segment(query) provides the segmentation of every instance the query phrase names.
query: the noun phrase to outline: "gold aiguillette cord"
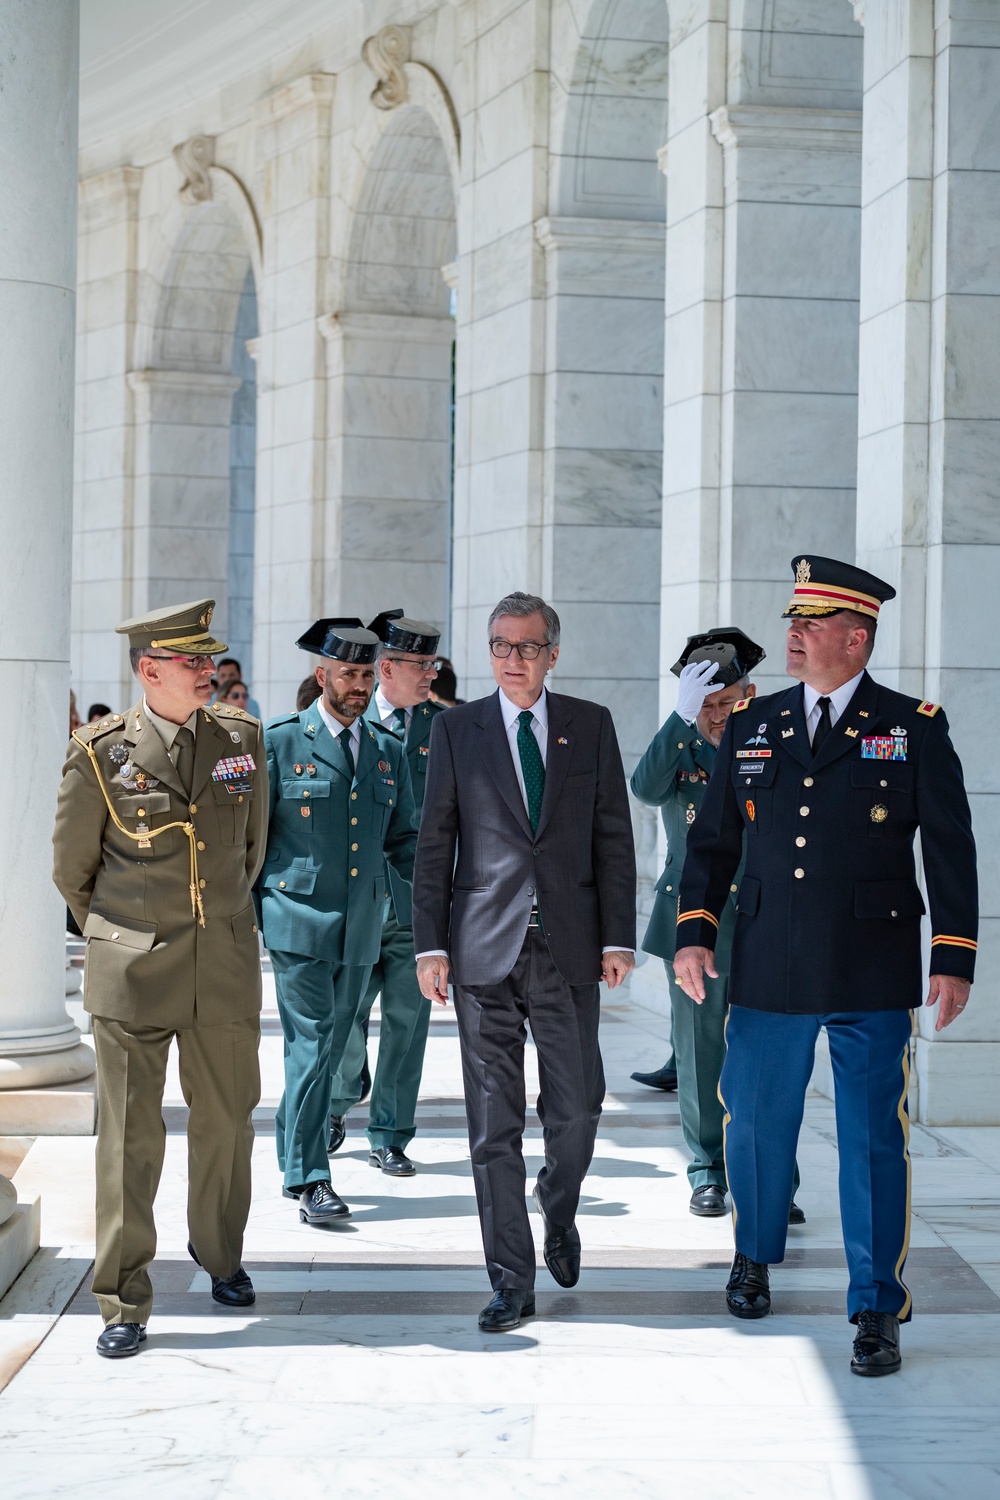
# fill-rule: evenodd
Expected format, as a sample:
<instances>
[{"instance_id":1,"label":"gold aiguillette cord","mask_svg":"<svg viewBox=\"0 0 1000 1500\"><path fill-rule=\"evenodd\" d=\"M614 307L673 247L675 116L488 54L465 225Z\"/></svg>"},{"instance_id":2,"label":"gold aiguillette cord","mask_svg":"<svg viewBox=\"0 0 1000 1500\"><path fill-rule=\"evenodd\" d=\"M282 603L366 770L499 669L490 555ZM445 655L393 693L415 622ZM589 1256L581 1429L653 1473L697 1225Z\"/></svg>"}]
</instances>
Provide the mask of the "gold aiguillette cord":
<instances>
[{"instance_id":1,"label":"gold aiguillette cord","mask_svg":"<svg viewBox=\"0 0 1000 1500\"><path fill-rule=\"evenodd\" d=\"M94 768L98 783L111 818L116 828L127 838L137 843L153 840L161 834L178 828L182 830L188 838L190 857L190 889L192 916L197 919L199 925L204 928L206 924L199 882L196 833L194 826L190 821L169 823L160 828L140 834L131 832L122 822L118 815L108 792L96 755L91 744L81 739L77 731L71 737L84 748Z\"/></svg>"}]
</instances>

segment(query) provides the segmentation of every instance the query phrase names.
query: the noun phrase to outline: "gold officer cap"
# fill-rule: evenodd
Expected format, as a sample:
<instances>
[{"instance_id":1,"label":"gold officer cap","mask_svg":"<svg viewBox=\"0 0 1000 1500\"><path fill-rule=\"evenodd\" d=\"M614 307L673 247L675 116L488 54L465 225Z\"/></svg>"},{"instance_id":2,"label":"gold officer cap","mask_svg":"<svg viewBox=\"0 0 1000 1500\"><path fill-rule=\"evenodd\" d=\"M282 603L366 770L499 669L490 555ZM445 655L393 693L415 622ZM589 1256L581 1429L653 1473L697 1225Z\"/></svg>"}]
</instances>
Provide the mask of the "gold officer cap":
<instances>
[{"instance_id":1,"label":"gold officer cap","mask_svg":"<svg viewBox=\"0 0 1000 1500\"><path fill-rule=\"evenodd\" d=\"M184 655L200 655L213 656L226 651L227 646L215 638L209 628L216 603L215 599L205 599L158 609L122 622L116 629L116 633L128 635L130 648L162 650Z\"/></svg>"}]
</instances>

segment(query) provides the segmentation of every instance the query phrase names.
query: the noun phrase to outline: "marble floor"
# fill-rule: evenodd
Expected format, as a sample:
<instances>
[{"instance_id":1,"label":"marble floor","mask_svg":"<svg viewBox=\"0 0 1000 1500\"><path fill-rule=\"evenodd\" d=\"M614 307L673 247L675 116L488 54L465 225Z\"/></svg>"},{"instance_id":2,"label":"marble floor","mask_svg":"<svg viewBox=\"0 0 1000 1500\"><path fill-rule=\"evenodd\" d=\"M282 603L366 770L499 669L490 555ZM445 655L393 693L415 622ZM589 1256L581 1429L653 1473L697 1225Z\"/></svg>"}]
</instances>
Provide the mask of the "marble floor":
<instances>
[{"instance_id":1,"label":"marble floor","mask_svg":"<svg viewBox=\"0 0 1000 1500\"><path fill-rule=\"evenodd\" d=\"M537 1316L506 1337L479 1334L475 1313L488 1297L463 1122L457 1037L451 1012L435 1012L422 1091L414 1180L392 1182L369 1169L360 1113L333 1164L333 1182L354 1209L350 1224L326 1233L299 1224L294 1205L280 1197L271 1126L280 1087L281 1033L272 1007L264 1015L264 1080L246 1261L259 1293L252 1315L225 1314L208 1299L208 1279L186 1258L184 1110L175 1077L169 1086L167 1160L158 1202L157 1302L143 1354L123 1363L99 1360L92 1350L100 1326L88 1288L93 1236L93 1141L79 1138L37 1139L15 1170L20 1197L43 1195L43 1250L0 1304L0 1494L7 1500L143 1495L143 1500L310 1500L335 1494L404 1500L430 1495L484 1500L645 1497L870 1500L998 1500L1000 1482L1000 1130L913 1128L915 1218L908 1276L920 1313L904 1332L903 1373L877 1383L850 1376L831 1104L811 1096L799 1151L807 1225L791 1232L788 1262L774 1276L775 1316L746 1326L725 1315L721 1291L731 1251L729 1222L691 1217L676 1100L632 1085L629 1072L662 1062L668 1029L661 1017L610 997L602 1030L609 1096L580 1214L585 1268L577 1289L564 1293L540 1270ZM524 1145L530 1174L540 1165L540 1131L532 1114Z\"/></svg>"}]
</instances>

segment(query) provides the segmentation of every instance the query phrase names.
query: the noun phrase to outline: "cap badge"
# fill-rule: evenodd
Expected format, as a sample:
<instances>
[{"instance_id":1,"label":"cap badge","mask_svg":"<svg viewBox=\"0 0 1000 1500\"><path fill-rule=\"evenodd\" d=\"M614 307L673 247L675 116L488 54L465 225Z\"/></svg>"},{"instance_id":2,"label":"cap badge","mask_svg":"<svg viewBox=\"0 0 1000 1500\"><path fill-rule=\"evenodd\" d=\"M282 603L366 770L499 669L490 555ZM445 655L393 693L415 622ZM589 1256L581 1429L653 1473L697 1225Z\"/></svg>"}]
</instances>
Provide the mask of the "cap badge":
<instances>
[{"instance_id":1,"label":"cap badge","mask_svg":"<svg viewBox=\"0 0 1000 1500\"><path fill-rule=\"evenodd\" d=\"M811 568L807 558L801 558L796 567L795 580L796 584L808 584L811 580Z\"/></svg>"},{"instance_id":2,"label":"cap badge","mask_svg":"<svg viewBox=\"0 0 1000 1500\"><path fill-rule=\"evenodd\" d=\"M213 611L209 606L199 617L199 624L201 628L207 630L211 622Z\"/></svg>"}]
</instances>

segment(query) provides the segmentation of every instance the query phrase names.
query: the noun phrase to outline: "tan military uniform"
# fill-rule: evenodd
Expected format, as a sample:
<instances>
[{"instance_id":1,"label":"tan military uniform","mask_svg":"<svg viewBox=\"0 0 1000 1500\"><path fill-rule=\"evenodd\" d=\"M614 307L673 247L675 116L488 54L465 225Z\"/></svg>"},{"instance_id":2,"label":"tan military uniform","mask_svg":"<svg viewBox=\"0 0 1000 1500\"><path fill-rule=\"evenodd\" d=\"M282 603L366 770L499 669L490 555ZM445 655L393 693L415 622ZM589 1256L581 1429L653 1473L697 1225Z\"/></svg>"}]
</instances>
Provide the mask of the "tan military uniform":
<instances>
[{"instance_id":1,"label":"tan military uniform","mask_svg":"<svg viewBox=\"0 0 1000 1500\"><path fill-rule=\"evenodd\" d=\"M162 1166L165 1138L161 1107L169 1042L178 1040L182 1089L189 1108L189 1229L198 1260L214 1276L229 1277L239 1268L250 1197L251 1116L259 1097L258 1047L261 988L257 924L250 891L264 857L268 799L266 760L260 723L234 707L213 705L198 709L191 785L186 789L158 731L141 705L80 730L71 743L59 797L55 836L55 881L87 939L85 1006L92 1015L98 1061L97 1242L94 1287L106 1323L147 1322L153 1298L148 1270L156 1245L152 1206Z\"/></svg>"}]
</instances>

